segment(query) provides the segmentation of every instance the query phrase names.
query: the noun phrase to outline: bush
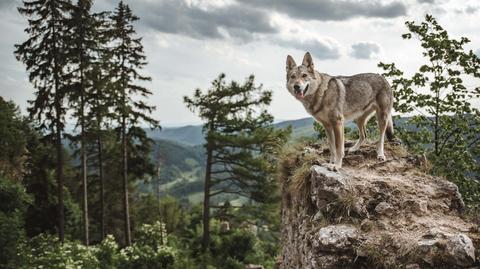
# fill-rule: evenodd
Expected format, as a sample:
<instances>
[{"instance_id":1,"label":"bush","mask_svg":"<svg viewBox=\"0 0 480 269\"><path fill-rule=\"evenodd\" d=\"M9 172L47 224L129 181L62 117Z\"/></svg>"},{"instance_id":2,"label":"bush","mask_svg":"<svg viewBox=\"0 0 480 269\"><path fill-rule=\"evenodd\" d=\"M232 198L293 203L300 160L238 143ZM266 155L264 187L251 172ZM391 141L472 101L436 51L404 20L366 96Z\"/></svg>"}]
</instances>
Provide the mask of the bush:
<instances>
[{"instance_id":1,"label":"bush","mask_svg":"<svg viewBox=\"0 0 480 269\"><path fill-rule=\"evenodd\" d=\"M19 269L42 269L46 268L53 269L66 269L64 268L74 269L91 268L93 269L100 268L100 263L95 254L95 248L93 247L88 248L76 242L65 241L62 245L56 236L46 234L42 234L32 239L21 247L19 255L21 262Z\"/></svg>"},{"instance_id":2,"label":"bush","mask_svg":"<svg viewBox=\"0 0 480 269\"><path fill-rule=\"evenodd\" d=\"M113 236L109 235L106 239L96 246L87 247L76 241L65 241L62 245L56 236L46 234L42 234L22 244L19 248L19 266L10 268L29 269L66 269L162 269L171 268L175 260L175 252L173 248L166 245L166 241L165 224L158 222L152 225L143 225L140 229L139 235L139 240L130 246L120 250ZM165 240L159 240L163 236Z\"/></svg>"}]
</instances>

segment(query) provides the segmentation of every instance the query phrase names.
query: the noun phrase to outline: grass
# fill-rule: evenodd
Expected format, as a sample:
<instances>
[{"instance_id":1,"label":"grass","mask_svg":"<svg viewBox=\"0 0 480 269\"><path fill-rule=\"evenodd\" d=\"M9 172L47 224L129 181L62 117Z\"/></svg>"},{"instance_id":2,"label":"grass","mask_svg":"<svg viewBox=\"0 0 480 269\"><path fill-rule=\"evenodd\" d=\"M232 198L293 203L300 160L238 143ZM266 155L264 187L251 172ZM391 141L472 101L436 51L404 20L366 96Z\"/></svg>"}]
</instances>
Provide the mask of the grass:
<instances>
[{"instance_id":1,"label":"grass","mask_svg":"<svg viewBox=\"0 0 480 269\"><path fill-rule=\"evenodd\" d=\"M364 242L357 250L357 253L360 252L362 256L366 258L367 262L367 268L378 269L395 269L400 268L400 265L394 263L396 262L388 259L391 255L391 247L394 240L390 235L386 234L382 234L379 240L372 241L374 240Z\"/></svg>"},{"instance_id":2,"label":"grass","mask_svg":"<svg viewBox=\"0 0 480 269\"><path fill-rule=\"evenodd\" d=\"M339 221L341 221L345 219L351 219L351 214L354 208L358 203L359 199L357 195L353 190L349 190L349 191L339 196L339 198L333 202L329 208L327 208L327 212L329 213L329 216L333 217Z\"/></svg>"}]
</instances>

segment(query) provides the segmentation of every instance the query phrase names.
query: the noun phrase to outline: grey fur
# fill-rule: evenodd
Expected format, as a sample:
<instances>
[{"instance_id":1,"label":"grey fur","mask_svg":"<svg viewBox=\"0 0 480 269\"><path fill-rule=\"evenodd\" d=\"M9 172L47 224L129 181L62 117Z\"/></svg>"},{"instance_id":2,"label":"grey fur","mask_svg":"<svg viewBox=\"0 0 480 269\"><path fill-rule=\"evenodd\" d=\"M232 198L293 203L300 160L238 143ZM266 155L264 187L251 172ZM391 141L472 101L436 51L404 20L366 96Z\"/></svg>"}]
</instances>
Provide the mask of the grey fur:
<instances>
[{"instance_id":1,"label":"grey fur","mask_svg":"<svg viewBox=\"0 0 480 269\"><path fill-rule=\"evenodd\" d=\"M333 76L315 71L312 56L307 52L304 57L302 65L297 66L290 54L287 58L287 89L294 97L302 103L308 113L325 128L331 152L330 163L326 166L333 170L337 170L341 167L344 154L344 121L355 120L359 130L359 139L355 145L348 150L351 152L357 150L365 142L365 126L369 119L375 112L379 123L380 135L377 151L378 159L385 160L384 150L383 149L385 132L390 140L393 135L393 122L391 117L393 105L393 94L390 86L384 77L378 74L366 73L349 76Z\"/></svg>"}]
</instances>

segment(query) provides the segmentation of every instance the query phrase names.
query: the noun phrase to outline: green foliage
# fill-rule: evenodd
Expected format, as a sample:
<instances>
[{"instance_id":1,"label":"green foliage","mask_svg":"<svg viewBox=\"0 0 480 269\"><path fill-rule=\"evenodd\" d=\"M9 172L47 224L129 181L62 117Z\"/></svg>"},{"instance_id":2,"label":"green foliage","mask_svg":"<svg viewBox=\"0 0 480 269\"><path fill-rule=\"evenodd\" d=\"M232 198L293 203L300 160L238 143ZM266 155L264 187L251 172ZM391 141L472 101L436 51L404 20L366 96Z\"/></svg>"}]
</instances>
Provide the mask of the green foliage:
<instances>
[{"instance_id":1,"label":"green foliage","mask_svg":"<svg viewBox=\"0 0 480 269\"><path fill-rule=\"evenodd\" d=\"M105 239L99 244L95 246L96 250L95 254L98 260L101 261L99 269L117 269L120 262L119 247L115 240L115 238L111 235L107 235Z\"/></svg>"},{"instance_id":2,"label":"green foliage","mask_svg":"<svg viewBox=\"0 0 480 269\"><path fill-rule=\"evenodd\" d=\"M0 126L3 126L0 129L0 175L9 178L13 180L20 181L25 171L24 165L26 160L27 152L27 138L25 134L28 129L28 122L20 115L18 107L12 101L6 101L0 96Z\"/></svg>"},{"instance_id":3,"label":"green foliage","mask_svg":"<svg viewBox=\"0 0 480 269\"><path fill-rule=\"evenodd\" d=\"M60 243L57 237L46 234L42 234L32 239L22 247L19 254L21 260L20 269L36 269L47 268L56 269L73 268L77 269L84 268L99 268L99 261L96 257L93 248L88 248L76 242L67 241L63 244Z\"/></svg>"},{"instance_id":4,"label":"green foliage","mask_svg":"<svg viewBox=\"0 0 480 269\"><path fill-rule=\"evenodd\" d=\"M22 185L15 183L10 180L0 177L0 268L5 269L14 269L16 264L19 262L16 252L17 249L25 238L25 233L24 229L25 221L25 213L28 206L32 201L30 196L26 192Z\"/></svg>"},{"instance_id":5,"label":"green foliage","mask_svg":"<svg viewBox=\"0 0 480 269\"><path fill-rule=\"evenodd\" d=\"M319 123L315 121L314 120L313 126L314 130L316 133L316 138L320 140L326 139L326 135L324 127Z\"/></svg>"},{"instance_id":6,"label":"green foliage","mask_svg":"<svg viewBox=\"0 0 480 269\"><path fill-rule=\"evenodd\" d=\"M65 241L62 245L55 236L44 234L40 235L24 243L19 249L18 267L12 267L10 268L29 269L39 269L43 268L62 269L66 268L79 269L87 268L92 269L158 269L171 268L175 260L175 250L171 247L166 245L166 234L163 223L158 222L152 225L145 225L140 228L140 235L139 240L132 245L120 250L113 236L109 235L99 244L95 246L87 247L75 241Z\"/></svg>"},{"instance_id":7,"label":"green foliage","mask_svg":"<svg viewBox=\"0 0 480 269\"><path fill-rule=\"evenodd\" d=\"M391 78L395 99L395 111L406 114L414 114L411 118L406 121L403 128L397 128L397 132L406 145L413 151L425 151L433 165L432 173L442 175L457 184L468 206L473 207L478 206L480 202L480 183L478 179L480 172L479 158L480 154L480 110L472 104L472 100L480 98L480 88L468 88L466 81L480 78L480 59L471 51L466 51L463 46L469 42L468 38L452 39L431 15L426 15L425 21L418 24L414 22L405 22L409 32L401 36L405 39L416 38L420 41L426 61L413 76L408 77L393 64L380 63L379 66L385 70L385 76Z\"/></svg>"}]
</instances>

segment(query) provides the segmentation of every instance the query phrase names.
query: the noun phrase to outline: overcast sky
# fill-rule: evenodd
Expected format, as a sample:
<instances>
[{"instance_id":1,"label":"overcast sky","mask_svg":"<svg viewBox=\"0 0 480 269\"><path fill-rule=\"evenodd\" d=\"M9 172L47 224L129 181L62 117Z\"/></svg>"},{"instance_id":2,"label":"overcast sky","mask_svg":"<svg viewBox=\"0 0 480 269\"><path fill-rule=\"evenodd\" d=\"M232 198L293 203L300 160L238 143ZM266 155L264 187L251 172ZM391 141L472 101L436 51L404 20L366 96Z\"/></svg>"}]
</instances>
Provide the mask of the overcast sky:
<instances>
[{"instance_id":1,"label":"overcast sky","mask_svg":"<svg viewBox=\"0 0 480 269\"><path fill-rule=\"evenodd\" d=\"M241 81L251 74L255 75L257 81L275 93L270 110L277 120L304 118L308 116L300 104L290 96L285 88L285 58L290 53L299 64L306 50L312 52L317 70L334 75L348 75L364 72L381 72L376 66L379 61L394 62L408 73L414 72L422 62L419 44L414 40L402 40L401 36L406 30L404 24L406 20L421 20L426 13L433 14L453 37L467 36L472 42L466 47L480 53L480 0L385 0L379 1L367 0L203 0L126 0L140 20L136 24L138 35L142 36L149 65L143 71L152 77L152 82L147 85L154 92L149 102L157 107L154 116L165 126L175 126L200 123L199 119L185 107L181 98L185 95L191 95L195 88L206 89L220 72L226 72L227 78ZM0 96L16 102L24 112L28 101L33 98L33 87L29 84L24 66L17 62L13 54L13 45L22 42L27 38L23 31L26 25L25 18L21 17L16 10L20 0L0 0ZM96 11L113 9L118 4L117 0L96 0L94 7Z\"/></svg>"}]
</instances>

